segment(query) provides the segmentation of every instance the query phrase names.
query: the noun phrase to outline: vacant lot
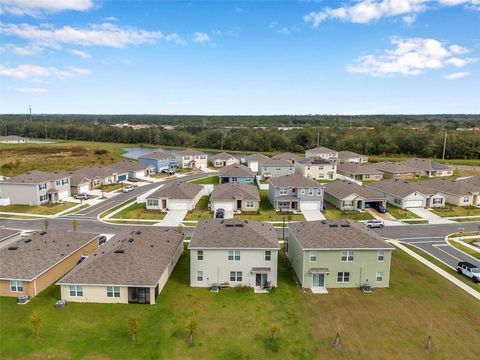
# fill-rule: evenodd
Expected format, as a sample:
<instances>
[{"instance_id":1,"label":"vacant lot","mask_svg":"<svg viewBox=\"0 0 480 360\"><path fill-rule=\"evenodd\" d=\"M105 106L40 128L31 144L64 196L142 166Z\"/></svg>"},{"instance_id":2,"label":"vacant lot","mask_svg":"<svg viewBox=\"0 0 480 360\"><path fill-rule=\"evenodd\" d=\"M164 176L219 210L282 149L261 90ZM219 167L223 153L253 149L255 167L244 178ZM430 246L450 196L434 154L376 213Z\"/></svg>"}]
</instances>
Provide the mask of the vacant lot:
<instances>
[{"instance_id":1,"label":"vacant lot","mask_svg":"<svg viewBox=\"0 0 480 360\"><path fill-rule=\"evenodd\" d=\"M391 288L365 295L357 289L333 290L327 295L314 295L297 287L287 262L281 259L279 273L279 287L271 294L258 295L249 290L233 289L214 294L205 289L189 288L188 254L182 258L155 305L70 304L62 311L55 310L54 303L59 296L59 290L53 286L25 306L16 305L13 298L0 298L2 346L1 358L42 359L46 358L131 359L306 359L419 359L428 356L423 349L431 323L436 359L450 359L454 358L473 359L477 357L480 322L479 303L472 297L397 249L393 257ZM138 342L134 345L127 330L127 321L130 315L136 315L140 322ZM39 342L35 340L29 327L29 316L36 310L42 319ZM192 346L186 343L188 319L195 319L197 323L196 343ZM277 344L272 345L266 341L272 325L279 327ZM333 350L330 345L338 328L343 345L342 350Z\"/></svg>"}]
</instances>

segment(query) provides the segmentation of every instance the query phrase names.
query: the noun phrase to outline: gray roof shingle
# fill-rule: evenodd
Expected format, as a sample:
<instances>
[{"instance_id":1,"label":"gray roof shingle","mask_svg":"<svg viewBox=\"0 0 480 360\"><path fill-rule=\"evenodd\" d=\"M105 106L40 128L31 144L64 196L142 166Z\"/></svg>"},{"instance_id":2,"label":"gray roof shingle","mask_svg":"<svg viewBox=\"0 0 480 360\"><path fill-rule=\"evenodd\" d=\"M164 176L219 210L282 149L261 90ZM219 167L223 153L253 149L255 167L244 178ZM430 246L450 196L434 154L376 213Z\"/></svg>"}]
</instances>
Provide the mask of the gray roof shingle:
<instances>
[{"instance_id":1,"label":"gray roof shingle","mask_svg":"<svg viewBox=\"0 0 480 360\"><path fill-rule=\"evenodd\" d=\"M367 187L374 190L381 192L388 193L402 198L417 192L426 195L431 195L432 193L431 189L426 188L426 186L422 186L420 182L409 182L404 180L396 179L387 179L374 183L368 184Z\"/></svg>"},{"instance_id":2,"label":"gray roof shingle","mask_svg":"<svg viewBox=\"0 0 480 360\"><path fill-rule=\"evenodd\" d=\"M191 149L187 149L185 150L181 150L176 152L175 154L179 156L191 156L202 155L206 155L206 153L196 150Z\"/></svg>"},{"instance_id":3,"label":"gray roof shingle","mask_svg":"<svg viewBox=\"0 0 480 360\"><path fill-rule=\"evenodd\" d=\"M474 182L475 180L468 181L468 179L460 180L456 180L440 178L421 182L422 186L428 187L435 190L439 192L444 192L455 195L460 196L476 193L480 193L480 186Z\"/></svg>"},{"instance_id":4,"label":"gray roof shingle","mask_svg":"<svg viewBox=\"0 0 480 360\"><path fill-rule=\"evenodd\" d=\"M323 146L319 146L311 149L306 150L312 152L327 154L332 153L337 153L337 151Z\"/></svg>"},{"instance_id":5,"label":"gray roof shingle","mask_svg":"<svg viewBox=\"0 0 480 360\"><path fill-rule=\"evenodd\" d=\"M356 158L364 157L365 156L351 151L341 151L338 153L338 157L341 159L345 159Z\"/></svg>"},{"instance_id":6,"label":"gray roof shingle","mask_svg":"<svg viewBox=\"0 0 480 360\"><path fill-rule=\"evenodd\" d=\"M229 154L225 152L220 152L222 153L218 153L211 156L210 158L212 161L219 160L225 160L236 159L234 156Z\"/></svg>"},{"instance_id":7,"label":"gray roof shingle","mask_svg":"<svg viewBox=\"0 0 480 360\"><path fill-rule=\"evenodd\" d=\"M402 161L401 160L401 164L413 168L417 170L428 171L444 170L448 170L453 169L450 167L439 163L429 159L413 158L409 159Z\"/></svg>"},{"instance_id":8,"label":"gray roof shingle","mask_svg":"<svg viewBox=\"0 0 480 360\"><path fill-rule=\"evenodd\" d=\"M150 159L154 159L159 160L175 158L175 154L174 153L170 153L163 151L153 151L155 152L148 153L139 157L139 159L141 158Z\"/></svg>"},{"instance_id":9,"label":"gray roof shingle","mask_svg":"<svg viewBox=\"0 0 480 360\"><path fill-rule=\"evenodd\" d=\"M366 188L355 183L344 180L339 181L335 181L325 184L325 192L334 197L338 199L343 199L353 194L357 194L357 195L366 199L383 199L385 198L375 192Z\"/></svg>"},{"instance_id":10,"label":"gray roof shingle","mask_svg":"<svg viewBox=\"0 0 480 360\"><path fill-rule=\"evenodd\" d=\"M199 192L203 191L202 185L185 182L176 182L171 184L165 185L148 196L147 199L169 198L170 199L183 199L192 200L197 196Z\"/></svg>"},{"instance_id":11,"label":"gray roof shingle","mask_svg":"<svg viewBox=\"0 0 480 360\"><path fill-rule=\"evenodd\" d=\"M28 172L6 179L1 182L10 183L15 183L36 184L41 183L49 181L53 181L68 177L68 174L65 172L47 172L35 170L31 170L33 171Z\"/></svg>"},{"instance_id":12,"label":"gray roof shingle","mask_svg":"<svg viewBox=\"0 0 480 360\"><path fill-rule=\"evenodd\" d=\"M350 174L360 175L369 174L376 174L380 175L383 173L379 170L378 170L371 165L362 165L355 163L342 163L338 165L337 170L340 172L342 172Z\"/></svg>"},{"instance_id":13,"label":"gray roof shingle","mask_svg":"<svg viewBox=\"0 0 480 360\"><path fill-rule=\"evenodd\" d=\"M215 186L212 192L211 197L211 201L222 200L233 200L238 199L249 200L260 201L259 193L257 187L253 185L233 183L223 184Z\"/></svg>"},{"instance_id":14,"label":"gray roof shingle","mask_svg":"<svg viewBox=\"0 0 480 360\"><path fill-rule=\"evenodd\" d=\"M279 159L289 161L296 161L302 159L303 159L303 157L294 153L290 152L285 152L276 155L271 158L275 159Z\"/></svg>"},{"instance_id":15,"label":"gray roof shingle","mask_svg":"<svg viewBox=\"0 0 480 360\"><path fill-rule=\"evenodd\" d=\"M269 183L276 187L288 187L317 188L322 188L323 185L311 179L305 177L299 174L291 174L269 179Z\"/></svg>"},{"instance_id":16,"label":"gray roof shingle","mask_svg":"<svg viewBox=\"0 0 480 360\"><path fill-rule=\"evenodd\" d=\"M219 170L219 177L255 177L254 173L252 171L249 167L246 166L241 164L236 163L224 167Z\"/></svg>"},{"instance_id":17,"label":"gray roof shingle","mask_svg":"<svg viewBox=\"0 0 480 360\"><path fill-rule=\"evenodd\" d=\"M404 165L398 162L384 161L380 162L369 165L375 169L385 172L396 174L397 173L401 174L402 173L415 173L416 169L409 166Z\"/></svg>"}]
</instances>

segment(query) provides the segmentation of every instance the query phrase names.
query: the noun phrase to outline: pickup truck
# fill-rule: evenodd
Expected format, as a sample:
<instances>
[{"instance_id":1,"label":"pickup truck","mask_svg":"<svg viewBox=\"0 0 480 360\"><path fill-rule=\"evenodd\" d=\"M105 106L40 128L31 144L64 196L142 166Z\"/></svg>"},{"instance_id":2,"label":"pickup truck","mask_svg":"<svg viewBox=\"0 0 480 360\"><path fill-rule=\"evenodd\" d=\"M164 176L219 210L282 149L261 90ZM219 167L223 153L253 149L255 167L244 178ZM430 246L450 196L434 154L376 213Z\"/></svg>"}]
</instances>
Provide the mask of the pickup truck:
<instances>
[{"instance_id":1,"label":"pickup truck","mask_svg":"<svg viewBox=\"0 0 480 360\"><path fill-rule=\"evenodd\" d=\"M456 269L458 273L467 277L471 279L475 283L479 283L480 281L480 268L468 262L459 262Z\"/></svg>"}]
</instances>

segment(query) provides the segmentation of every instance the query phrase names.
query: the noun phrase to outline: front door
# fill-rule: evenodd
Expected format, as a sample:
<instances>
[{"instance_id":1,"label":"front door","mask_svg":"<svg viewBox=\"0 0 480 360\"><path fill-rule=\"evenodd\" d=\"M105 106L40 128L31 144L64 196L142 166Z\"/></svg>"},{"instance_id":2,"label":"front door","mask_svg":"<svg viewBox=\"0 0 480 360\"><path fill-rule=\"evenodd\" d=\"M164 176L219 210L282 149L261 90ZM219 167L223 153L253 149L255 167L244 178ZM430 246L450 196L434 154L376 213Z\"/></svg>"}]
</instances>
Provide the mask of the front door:
<instances>
[{"instance_id":1,"label":"front door","mask_svg":"<svg viewBox=\"0 0 480 360\"><path fill-rule=\"evenodd\" d=\"M241 210L242 206L242 200L237 200L237 209L240 210Z\"/></svg>"},{"instance_id":2,"label":"front door","mask_svg":"<svg viewBox=\"0 0 480 360\"><path fill-rule=\"evenodd\" d=\"M324 288L325 286L325 280L324 278L325 274L322 274L316 273L312 275L312 287L319 288Z\"/></svg>"},{"instance_id":3,"label":"front door","mask_svg":"<svg viewBox=\"0 0 480 360\"><path fill-rule=\"evenodd\" d=\"M167 207L167 200L166 199L162 199L162 209L166 209Z\"/></svg>"},{"instance_id":4,"label":"front door","mask_svg":"<svg viewBox=\"0 0 480 360\"><path fill-rule=\"evenodd\" d=\"M267 282L267 274L263 273L257 273L256 276L256 280L255 285L258 287L263 287Z\"/></svg>"},{"instance_id":5,"label":"front door","mask_svg":"<svg viewBox=\"0 0 480 360\"><path fill-rule=\"evenodd\" d=\"M292 202L291 205L291 209L295 210L296 208L297 210L297 202Z\"/></svg>"}]
</instances>

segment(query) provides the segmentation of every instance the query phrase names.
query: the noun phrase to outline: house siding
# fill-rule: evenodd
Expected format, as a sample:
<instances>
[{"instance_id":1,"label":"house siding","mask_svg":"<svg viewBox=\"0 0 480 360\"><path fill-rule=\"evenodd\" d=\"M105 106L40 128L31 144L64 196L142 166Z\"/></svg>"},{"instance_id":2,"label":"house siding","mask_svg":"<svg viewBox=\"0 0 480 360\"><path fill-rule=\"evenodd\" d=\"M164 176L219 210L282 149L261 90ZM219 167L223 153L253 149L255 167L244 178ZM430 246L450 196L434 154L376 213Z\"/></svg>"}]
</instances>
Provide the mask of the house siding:
<instances>
[{"instance_id":1,"label":"house siding","mask_svg":"<svg viewBox=\"0 0 480 360\"><path fill-rule=\"evenodd\" d=\"M301 175L315 180L322 179L328 179L332 180L335 179L337 171L337 166L334 164L309 164L295 163L295 172Z\"/></svg>"},{"instance_id":2,"label":"house siding","mask_svg":"<svg viewBox=\"0 0 480 360\"><path fill-rule=\"evenodd\" d=\"M295 172L295 168L293 164L290 166L276 166L278 165L272 166L264 165L260 164L258 170L259 175L261 175L263 179L267 173L268 177L278 177L286 175L294 174Z\"/></svg>"},{"instance_id":3,"label":"house siding","mask_svg":"<svg viewBox=\"0 0 480 360\"><path fill-rule=\"evenodd\" d=\"M271 184L269 184L269 192L268 196L271 203L278 212L282 209L277 205L278 200L277 200L279 196L292 196L296 197L298 202L305 201L311 202L314 201L319 201L320 205L319 209L322 209L323 205L323 193L324 191L320 184L318 187L314 188L314 195L309 197L308 193L310 188L299 188L295 187L295 192L292 191L292 187L275 187ZM280 189L286 189L287 193L280 195ZM321 195L317 195L317 189L320 189ZM302 190L305 190L305 194L302 194ZM301 209L299 205L297 210Z\"/></svg>"},{"instance_id":4,"label":"house siding","mask_svg":"<svg viewBox=\"0 0 480 360\"><path fill-rule=\"evenodd\" d=\"M230 183L249 184L254 184L255 180L255 177L236 177L226 176L224 177L219 177L219 183L221 184L226 183Z\"/></svg>"}]
</instances>

